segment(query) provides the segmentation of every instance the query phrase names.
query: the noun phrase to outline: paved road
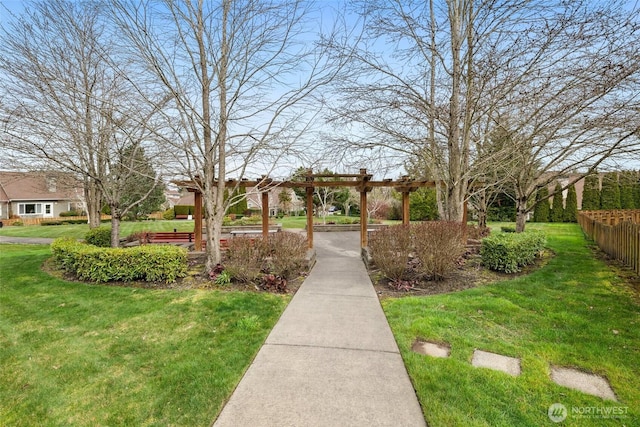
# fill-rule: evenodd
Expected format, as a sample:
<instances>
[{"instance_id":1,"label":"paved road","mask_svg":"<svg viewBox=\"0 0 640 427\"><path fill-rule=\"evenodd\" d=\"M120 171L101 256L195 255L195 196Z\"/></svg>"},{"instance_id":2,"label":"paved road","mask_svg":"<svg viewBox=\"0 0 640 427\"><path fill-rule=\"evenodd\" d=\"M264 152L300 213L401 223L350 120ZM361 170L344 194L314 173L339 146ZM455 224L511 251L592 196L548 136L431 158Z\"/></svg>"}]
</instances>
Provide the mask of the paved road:
<instances>
[{"instance_id":1,"label":"paved road","mask_svg":"<svg viewBox=\"0 0 640 427\"><path fill-rule=\"evenodd\" d=\"M317 263L290 303L214 424L219 427L232 426L270 427L283 426L422 426L426 425L417 399L392 334L359 253L359 234L355 232L337 233L314 233L317 256Z\"/></svg>"}]
</instances>

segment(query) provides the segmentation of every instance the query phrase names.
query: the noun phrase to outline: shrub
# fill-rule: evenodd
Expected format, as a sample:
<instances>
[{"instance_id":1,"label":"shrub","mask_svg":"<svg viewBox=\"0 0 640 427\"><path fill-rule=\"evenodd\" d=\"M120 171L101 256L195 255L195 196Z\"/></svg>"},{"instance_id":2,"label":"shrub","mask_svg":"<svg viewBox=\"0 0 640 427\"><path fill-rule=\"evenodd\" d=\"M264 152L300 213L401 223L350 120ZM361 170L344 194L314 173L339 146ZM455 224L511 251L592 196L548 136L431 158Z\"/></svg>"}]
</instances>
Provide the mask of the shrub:
<instances>
[{"instance_id":1,"label":"shrub","mask_svg":"<svg viewBox=\"0 0 640 427\"><path fill-rule=\"evenodd\" d=\"M483 227L468 225L467 228L467 238L470 239L475 240L479 240L490 235L491 229L488 227Z\"/></svg>"},{"instance_id":2,"label":"shrub","mask_svg":"<svg viewBox=\"0 0 640 427\"><path fill-rule=\"evenodd\" d=\"M75 273L75 254L79 251L83 244L71 238L58 238L53 241L50 246L53 256L54 261L62 268L70 272Z\"/></svg>"},{"instance_id":3,"label":"shrub","mask_svg":"<svg viewBox=\"0 0 640 427\"><path fill-rule=\"evenodd\" d=\"M564 222L577 222L577 195L575 185L571 185L568 189L567 193L567 197L565 203L565 207L563 217Z\"/></svg>"},{"instance_id":4,"label":"shrub","mask_svg":"<svg viewBox=\"0 0 640 427\"><path fill-rule=\"evenodd\" d=\"M69 210L71 211L60 212L59 216L62 217L81 216L81 212L73 210Z\"/></svg>"},{"instance_id":5,"label":"shrub","mask_svg":"<svg viewBox=\"0 0 640 427\"><path fill-rule=\"evenodd\" d=\"M550 216L549 193L548 189L545 185L537 190L536 197L536 204L534 208L533 221L536 222L548 222Z\"/></svg>"},{"instance_id":6,"label":"shrub","mask_svg":"<svg viewBox=\"0 0 640 427\"><path fill-rule=\"evenodd\" d=\"M260 238L253 239L245 238L235 238L229 240L229 246L226 253L225 270L235 279L245 283L257 282L263 272L273 275L285 280L294 276L298 274L305 266L307 247L306 239L302 236L294 233L280 232L270 236L266 239ZM272 291L271 286L266 286Z\"/></svg>"},{"instance_id":7,"label":"shrub","mask_svg":"<svg viewBox=\"0 0 640 427\"><path fill-rule=\"evenodd\" d=\"M483 239L480 253L483 265L493 270L511 273L520 271L522 266L532 264L543 249L546 243L545 237L542 233L533 231L519 233L501 233L493 235Z\"/></svg>"},{"instance_id":8,"label":"shrub","mask_svg":"<svg viewBox=\"0 0 640 427\"><path fill-rule=\"evenodd\" d=\"M255 281L260 277L263 257L258 248L254 247L256 242L262 239L254 239L239 237L229 239L228 248L226 252L225 269L235 279L241 282L248 283Z\"/></svg>"},{"instance_id":9,"label":"shrub","mask_svg":"<svg viewBox=\"0 0 640 427\"><path fill-rule=\"evenodd\" d=\"M408 271L407 264L412 246L412 239L410 227L405 225L400 225L379 229L372 234L369 240L369 244L372 260L384 276L392 281L407 280L411 278L412 273Z\"/></svg>"},{"instance_id":10,"label":"shrub","mask_svg":"<svg viewBox=\"0 0 640 427\"><path fill-rule=\"evenodd\" d=\"M17 226L24 226L24 223L21 221L16 221L14 222L10 225Z\"/></svg>"},{"instance_id":11,"label":"shrub","mask_svg":"<svg viewBox=\"0 0 640 427\"><path fill-rule=\"evenodd\" d=\"M55 239L51 246L54 258L59 265L66 270L77 275L80 279L95 282L125 281L141 280L151 282L160 281L173 282L179 277L185 277L187 270L187 251L183 248L170 245L148 245L131 248L103 248L77 242L71 239Z\"/></svg>"},{"instance_id":12,"label":"shrub","mask_svg":"<svg viewBox=\"0 0 640 427\"><path fill-rule=\"evenodd\" d=\"M88 231L85 235L85 242L91 245L102 247L110 247L111 243L111 229L107 227L98 227Z\"/></svg>"},{"instance_id":13,"label":"shrub","mask_svg":"<svg viewBox=\"0 0 640 427\"><path fill-rule=\"evenodd\" d=\"M516 231L516 230L515 226L501 226L501 231L504 233L515 233Z\"/></svg>"},{"instance_id":14,"label":"shrub","mask_svg":"<svg viewBox=\"0 0 640 427\"><path fill-rule=\"evenodd\" d=\"M175 216L182 215L189 215L193 213L194 208L193 206L185 205L175 205L174 208L174 214Z\"/></svg>"},{"instance_id":15,"label":"shrub","mask_svg":"<svg viewBox=\"0 0 640 427\"><path fill-rule=\"evenodd\" d=\"M271 292L281 293L285 293L287 285L287 280L279 276L272 274L268 274L263 277L259 287L263 290Z\"/></svg>"},{"instance_id":16,"label":"shrub","mask_svg":"<svg viewBox=\"0 0 640 427\"><path fill-rule=\"evenodd\" d=\"M466 249L464 239L466 226L459 222L447 221L429 221L412 226L413 241L415 254L419 261L418 268L420 273L434 280L441 280L445 278L447 274L455 268L457 262L464 253Z\"/></svg>"},{"instance_id":17,"label":"shrub","mask_svg":"<svg viewBox=\"0 0 640 427\"><path fill-rule=\"evenodd\" d=\"M175 210L172 208L165 210L162 215L163 219L168 220L174 220L175 218Z\"/></svg>"},{"instance_id":18,"label":"shrub","mask_svg":"<svg viewBox=\"0 0 640 427\"><path fill-rule=\"evenodd\" d=\"M280 232L270 235L267 241L268 247L268 258L269 262L266 268L269 272L285 279L289 279L295 275L305 267L306 254L308 248L306 238L298 234L287 232Z\"/></svg>"},{"instance_id":19,"label":"shrub","mask_svg":"<svg viewBox=\"0 0 640 427\"><path fill-rule=\"evenodd\" d=\"M42 226L48 226L63 225L63 221L55 220L51 220L47 221L43 221L39 224Z\"/></svg>"},{"instance_id":20,"label":"shrub","mask_svg":"<svg viewBox=\"0 0 640 427\"><path fill-rule=\"evenodd\" d=\"M85 219L66 219L62 221L63 226L64 225L79 224L87 224L87 220Z\"/></svg>"},{"instance_id":21,"label":"shrub","mask_svg":"<svg viewBox=\"0 0 640 427\"><path fill-rule=\"evenodd\" d=\"M552 208L550 212L550 222L558 223L563 222L564 212L563 200L562 185L558 182L555 187L554 192L552 203Z\"/></svg>"}]
</instances>

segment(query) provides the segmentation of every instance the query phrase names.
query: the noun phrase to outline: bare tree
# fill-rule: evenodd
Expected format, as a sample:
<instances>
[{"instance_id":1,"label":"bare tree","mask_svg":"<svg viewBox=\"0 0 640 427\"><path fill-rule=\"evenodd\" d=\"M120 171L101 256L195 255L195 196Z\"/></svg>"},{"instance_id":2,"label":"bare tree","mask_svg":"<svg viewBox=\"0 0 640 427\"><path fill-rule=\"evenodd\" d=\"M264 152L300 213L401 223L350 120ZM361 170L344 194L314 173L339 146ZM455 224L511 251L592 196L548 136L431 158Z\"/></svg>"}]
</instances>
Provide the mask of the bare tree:
<instances>
[{"instance_id":1,"label":"bare tree","mask_svg":"<svg viewBox=\"0 0 640 427\"><path fill-rule=\"evenodd\" d=\"M142 200L132 200L130 205L121 207L120 196L125 179L139 172L134 166L120 163L123 158L120 154L125 147L142 147L152 135L148 130L154 111L137 106L137 99L124 70L127 64L118 62L118 55L113 49L113 34L105 20L104 9L100 3L80 3L61 0L31 2L22 16L14 16L2 29L0 36L0 83L5 94L0 109L3 127L3 147L11 151L29 168L55 168L72 172L83 180L86 204L91 227L99 227L101 207L105 200L111 206L114 220L112 231L112 244L117 247L120 215Z\"/></svg>"},{"instance_id":2,"label":"bare tree","mask_svg":"<svg viewBox=\"0 0 640 427\"><path fill-rule=\"evenodd\" d=\"M338 82L342 104L334 110L330 120L340 126L358 130L356 136L341 137L345 150L332 150L354 158L354 152L370 157L383 157L399 164L408 158L424 166L426 177L444 182L440 194L441 218L452 220L462 219L462 202L483 187L480 178L497 165L510 167L512 183L523 173L535 181L546 170L573 168L579 165L590 168L607 158L630 153L637 141L632 123L637 123L638 23L638 11L626 2L614 0L595 3L588 1L439 1L383 0L355 2L364 32L352 50L334 49L339 56L349 55L353 65ZM496 130L519 135L515 140L529 145L514 144L499 152L482 148ZM527 182L517 193L520 219L525 212L532 187Z\"/></svg>"},{"instance_id":3,"label":"bare tree","mask_svg":"<svg viewBox=\"0 0 640 427\"><path fill-rule=\"evenodd\" d=\"M176 173L183 174L195 182L203 196L207 247L207 268L212 269L220 260L219 240L222 222L228 203L224 198L226 177L240 178L259 163L267 172L283 157L293 153L310 120L304 105L318 88L332 79L323 55L314 48L311 32L305 30L309 4L301 1L242 1L222 0L218 2L192 1L140 1L112 0L113 14L135 57L172 97L172 107L165 110L165 120L172 125L172 132L163 132L167 149L175 154Z\"/></svg>"}]
</instances>

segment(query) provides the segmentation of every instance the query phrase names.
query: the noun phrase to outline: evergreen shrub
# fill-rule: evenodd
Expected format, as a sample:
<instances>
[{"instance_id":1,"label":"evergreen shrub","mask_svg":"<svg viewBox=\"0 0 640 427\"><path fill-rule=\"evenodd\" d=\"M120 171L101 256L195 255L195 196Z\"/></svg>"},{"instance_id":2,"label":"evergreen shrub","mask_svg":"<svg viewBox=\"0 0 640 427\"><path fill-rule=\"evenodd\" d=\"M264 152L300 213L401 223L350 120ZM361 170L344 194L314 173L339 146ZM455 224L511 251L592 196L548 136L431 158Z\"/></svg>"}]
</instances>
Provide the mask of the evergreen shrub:
<instances>
[{"instance_id":1,"label":"evergreen shrub","mask_svg":"<svg viewBox=\"0 0 640 427\"><path fill-rule=\"evenodd\" d=\"M65 270L77 275L79 279L95 282L123 281L125 282L137 280L152 282L174 282L177 278L186 276L187 270L187 253L185 248L172 245L146 245L129 248L105 248L77 242L71 239L63 238L54 240L51 246L55 261Z\"/></svg>"},{"instance_id":2,"label":"evergreen shrub","mask_svg":"<svg viewBox=\"0 0 640 427\"><path fill-rule=\"evenodd\" d=\"M541 232L533 231L519 233L500 233L492 235L482 240L482 244L480 253L483 265L493 270L500 271L507 273L512 273L520 271L522 267L533 263L538 255L542 252L546 243L546 238Z\"/></svg>"},{"instance_id":3,"label":"evergreen shrub","mask_svg":"<svg viewBox=\"0 0 640 427\"><path fill-rule=\"evenodd\" d=\"M111 229L107 227L98 227L88 231L85 235L85 242L88 244L100 247L111 247Z\"/></svg>"}]
</instances>

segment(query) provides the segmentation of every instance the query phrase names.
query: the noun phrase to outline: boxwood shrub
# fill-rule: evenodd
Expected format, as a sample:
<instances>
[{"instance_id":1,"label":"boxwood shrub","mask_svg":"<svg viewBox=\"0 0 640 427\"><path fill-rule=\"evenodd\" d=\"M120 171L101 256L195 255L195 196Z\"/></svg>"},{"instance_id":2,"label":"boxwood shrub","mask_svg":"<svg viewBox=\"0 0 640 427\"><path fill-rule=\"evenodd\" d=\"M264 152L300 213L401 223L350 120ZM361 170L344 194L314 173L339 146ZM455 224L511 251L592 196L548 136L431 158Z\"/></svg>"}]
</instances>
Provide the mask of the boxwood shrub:
<instances>
[{"instance_id":1,"label":"boxwood shrub","mask_svg":"<svg viewBox=\"0 0 640 427\"><path fill-rule=\"evenodd\" d=\"M107 227L101 227L103 226L89 230L85 235L85 239L86 243L96 246L101 247L111 247L111 229Z\"/></svg>"},{"instance_id":2,"label":"boxwood shrub","mask_svg":"<svg viewBox=\"0 0 640 427\"><path fill-rule=\"evenodd\" d=\"M51 246L54 258L58 264L66 270L77 275L79 279L95 282L123 281L125 282L137 280L152 282L162 281L167 282L174 282L177 278L186 276L187 270L187 250L181 247L170 245L146 245L129 248L104 248L77 242L71 239L55 239Z\"/></svg>"},{"instance_id":3,"label":"boxwood shrub","mask_svg":"<svg viewBox=\"0 0 640 427\"><path fill-rule=\"evenodd\" d=\"M546 237L540 232L534 231L519 233L498 233L490 236L483 239L480 253L483 265L493 270L511 273L520 271L522 267L533 263L544 248L546 243Z\"/></svg>"}]
</instances>

